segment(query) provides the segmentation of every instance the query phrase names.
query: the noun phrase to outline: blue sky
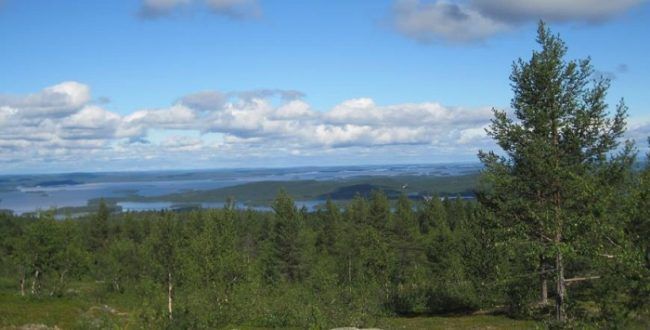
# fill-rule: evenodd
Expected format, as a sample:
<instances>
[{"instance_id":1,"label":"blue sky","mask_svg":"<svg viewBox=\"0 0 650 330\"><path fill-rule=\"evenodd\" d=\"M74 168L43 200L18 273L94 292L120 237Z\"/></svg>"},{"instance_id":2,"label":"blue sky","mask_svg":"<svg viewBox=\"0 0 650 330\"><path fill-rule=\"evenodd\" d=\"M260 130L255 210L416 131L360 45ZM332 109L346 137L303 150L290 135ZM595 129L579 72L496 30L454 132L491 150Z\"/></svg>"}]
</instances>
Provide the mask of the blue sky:
<instances>
[{"instance_id":1,"label":"blue sky","mask_svg":"<svg viewBox=\"0 0 650 330\"><path fill-rule=\"evenodd\" d=\"M506 0L427 1L410 0L392 1L156 0L135 1L74 1L0 0L0 127L0 172L78 171L263 166L472 161L478 149L494 147L481 133L490 117L490 107L508 108L511 95L508 78L511 62L519 57L528 58L534 46L536 20L544 17L569 45L569 59L591 56L596 70L612 78L611 104L623 96L630 109L630 137L639 139L650 133L649 52L650 4L639 0L518 1Z\"/></svg>"}]
</instances>

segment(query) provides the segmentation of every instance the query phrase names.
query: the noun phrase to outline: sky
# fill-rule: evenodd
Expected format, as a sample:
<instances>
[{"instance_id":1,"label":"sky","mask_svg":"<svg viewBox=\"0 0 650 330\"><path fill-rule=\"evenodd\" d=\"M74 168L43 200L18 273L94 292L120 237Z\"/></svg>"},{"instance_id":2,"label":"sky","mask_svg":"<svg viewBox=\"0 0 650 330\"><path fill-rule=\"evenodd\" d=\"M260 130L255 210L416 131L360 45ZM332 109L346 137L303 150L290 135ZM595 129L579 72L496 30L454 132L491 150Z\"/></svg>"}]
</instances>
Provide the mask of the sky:
<instances>
[{"instance_id":1,"label":"sky","mask_svg":"<svg viewBox=\"0 0 650 330\"><path fill-rule=\"evenodd\" d=\"M528 59L535 48L536 23L542 18L568 44L568 59L591 57L596 74L612 79L608 100L612 108L622 97L629 108L627 137L638 141L640 151L646 151L645 138L650 135L650 65L649 61L650 3L644 0L356 0L131 0L127 1L29 0L0 0L0 174L54 172L253 167L268 167L476 161L476 151L498 148L484 134L494 108L508 110L512 94L508 77L514 59Z\"/></svg>"}]
</instances>

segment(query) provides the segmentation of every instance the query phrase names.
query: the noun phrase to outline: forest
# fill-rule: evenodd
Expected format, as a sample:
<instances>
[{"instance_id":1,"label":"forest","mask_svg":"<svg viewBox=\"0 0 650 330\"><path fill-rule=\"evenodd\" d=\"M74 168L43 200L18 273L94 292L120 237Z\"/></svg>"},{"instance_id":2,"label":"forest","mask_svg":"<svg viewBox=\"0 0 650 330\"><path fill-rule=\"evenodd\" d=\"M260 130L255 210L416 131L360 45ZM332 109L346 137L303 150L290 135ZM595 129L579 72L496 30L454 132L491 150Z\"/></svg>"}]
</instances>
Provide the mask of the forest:
<instances>
[{"instance_id":1,"label":"forest","mask_svg":"<svg viewBox=\"0 0 650 330\"><path fill-rule=\"evenodd\" d=\"M121 310L100 318L77 314L71 324L78 328L189 328L204 329L238 327L324 329L345 326L377 326L383 317L447 315L482 313L502 314L515 319L534 320L543 328L649 328L650 316L650 165L639 170L634 167L647 156L639 155L633 142L624 140L626 107L622 100L610 115L606 99L610 81L595 75L590 60L565 60L567 49L563 41L540 22L537 41L540 47L529 59L514 61L511 76L513 95L511 112L496 110L488 133L502 150L480 152L478 157L484 166L472 200L445 197L414 201L405 195L390 199L381 189L343 203L330 200L315 212L296 208L292 196L280 188L269 212L239 209L228 203L224 209L112 213L103 202L95 214L55 221L53 211L27 216L0 213L0 276L4 302L0 301L0 326L9 326L11 302L68 301L72 296L87 295L97 306L120 306Z\"/></svg>"}]
</instances>

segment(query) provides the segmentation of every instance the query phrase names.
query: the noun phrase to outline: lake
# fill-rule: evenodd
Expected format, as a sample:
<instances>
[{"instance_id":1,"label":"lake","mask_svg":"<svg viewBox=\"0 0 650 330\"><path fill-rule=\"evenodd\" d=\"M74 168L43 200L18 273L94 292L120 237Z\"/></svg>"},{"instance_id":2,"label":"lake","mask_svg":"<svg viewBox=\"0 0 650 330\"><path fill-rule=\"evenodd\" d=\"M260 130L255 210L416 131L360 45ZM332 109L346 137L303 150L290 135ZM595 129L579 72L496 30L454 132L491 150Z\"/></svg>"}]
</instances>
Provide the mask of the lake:
<instances>
[{"instance_id":1,"label":"lake","mask_svg":"<svg viewBox=\"0 0 650 330\"><path fill-rule=\"evenodd\" d=\"M349 166L264 169L245 169L186 171L120 172L116 173L80 173L0 176L0 209L9 209L18 214L57 207L78 207L85 206L89 200L99 198L122 197L133 195L146 196L156 196L195 190L207 190L259 181L322 180L334 180L362 176L428 175L451 176L475 172L481 167L477 163L455 163L449 164ZM167 209L176 207L173 203L163 202L119 202L124 211L133 211ZM297 201L298 208L304 206L311 210L317 207L322 201ZM202 207L223 207L223 203L200 203ZM249 206L255 209L268 209L268 206ZM236 207L245 208L249 205L240 204ZM72 182L73 184L56 184L60 182Z\"/></svg>"}]
</instances>

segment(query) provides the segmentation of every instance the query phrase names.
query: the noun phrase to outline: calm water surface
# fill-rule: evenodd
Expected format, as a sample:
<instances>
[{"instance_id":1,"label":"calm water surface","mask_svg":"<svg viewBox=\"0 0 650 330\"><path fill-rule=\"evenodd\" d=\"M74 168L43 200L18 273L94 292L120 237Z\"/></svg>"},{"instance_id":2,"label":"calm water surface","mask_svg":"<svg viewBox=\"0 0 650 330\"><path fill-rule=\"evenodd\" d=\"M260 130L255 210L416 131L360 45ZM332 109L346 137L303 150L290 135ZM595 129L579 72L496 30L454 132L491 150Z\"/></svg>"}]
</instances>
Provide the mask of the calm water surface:
<instances>
[{"instance_id":1,"label":"calm water surface","mask_svg":"<svg viewBox=\"0 0 650 330\"><path fill-rule=\"evenodd\" d=\"M0 185L0 209L9 209L18 214L57 207L74 207L85 206L88 200L99 198L124 197L131 195L148 196L155 196L194 190L209 190L251 182L260 181L315 180L325 180L342 179L360 176L425 175L458 175L477 171L477 164L431 164L424 165L361 166L275 169L239 170L221 170L198 172L182 171L159 174L144 173L142 178L134 178L138 174L103 174L107 182L89 182L83 183L84 175L80 175L81 184L54 186L22 185L18 184L13 186L9 184L11 177L3 177L5 183ZM139 203L131 202L122 202L118 204L126 211L154 210L175 208L174 203L156 202ZM323 201L296 201L298 208L304 206L311 210L315 209ZM201 207L223 207L223 203L201 203ZM205 178L188 180L182 178L198 174ZM268 210L268 206L249 206L255 209ZM247 208L249 205L236 205L241 208ZM68 179L73 175L59 175ZM51 175L48 180L54 180Z\"/></svg>"}]
</instances>

